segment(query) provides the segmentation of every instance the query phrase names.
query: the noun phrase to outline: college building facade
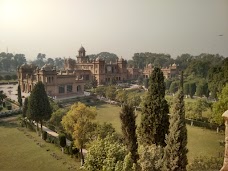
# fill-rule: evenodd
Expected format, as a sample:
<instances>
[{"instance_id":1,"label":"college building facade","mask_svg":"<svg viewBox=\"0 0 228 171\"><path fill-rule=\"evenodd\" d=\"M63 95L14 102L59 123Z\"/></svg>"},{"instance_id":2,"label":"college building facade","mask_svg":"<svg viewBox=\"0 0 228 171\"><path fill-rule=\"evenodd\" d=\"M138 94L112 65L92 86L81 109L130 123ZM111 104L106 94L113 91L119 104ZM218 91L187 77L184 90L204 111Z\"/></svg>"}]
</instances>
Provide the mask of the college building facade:
<instances>
[{"instance_id":1,"label":"college building facade","mask_svg":"<svg viewBox=\"0 0 228 171\"><path fill-rule=\"evenodd\" d=\"M127 80L136 80L139 76L143 76L144 78L148 78L153 71L153 67L150 63L142 70L135 68L127 68L127 61L121 57L117 59L114 63L107 63L102 58L98 57L94 60L90 60L86 53L85 49L81 46L76 57L76 60L70 58L64 59L64 66L63 70L57 71L55 67L47 64L46 63L43 67L39 68L32 64L23 64L18 70L18 82L21 87L22 92L31 92L34 86L38 81L42 81L45 85L45 89L48 95L55 98L62 97L83 95L84 91L84 87L87 82L96 80L99 85L106 84L112 82L124 82ZM174 64L169 67L160 69L164 72L163 73L165 78L170 78L175 76L179 73L177 71L177 66Z\"/></svg>"}]
</instances>

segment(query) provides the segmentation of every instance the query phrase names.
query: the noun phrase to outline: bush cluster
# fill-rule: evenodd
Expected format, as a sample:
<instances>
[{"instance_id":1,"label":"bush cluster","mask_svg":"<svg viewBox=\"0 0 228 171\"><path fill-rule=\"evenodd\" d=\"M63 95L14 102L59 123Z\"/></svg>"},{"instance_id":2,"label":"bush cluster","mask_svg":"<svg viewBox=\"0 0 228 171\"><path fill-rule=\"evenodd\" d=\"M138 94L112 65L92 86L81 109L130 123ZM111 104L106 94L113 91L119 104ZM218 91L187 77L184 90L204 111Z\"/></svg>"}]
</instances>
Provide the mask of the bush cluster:
<instances>
[{"instance_id":1,"label":"bush cluster","mask_svg":"<svg viewBox=\"0 0 228 171\"><path fill-rule=\"evenodd\" d=\"M15 109L17 110L12 110L8 111L0 112L0 118L3 117L10 116L14 115L19 114L22 112L20 109Z\"/></svg>"}]
</instances>

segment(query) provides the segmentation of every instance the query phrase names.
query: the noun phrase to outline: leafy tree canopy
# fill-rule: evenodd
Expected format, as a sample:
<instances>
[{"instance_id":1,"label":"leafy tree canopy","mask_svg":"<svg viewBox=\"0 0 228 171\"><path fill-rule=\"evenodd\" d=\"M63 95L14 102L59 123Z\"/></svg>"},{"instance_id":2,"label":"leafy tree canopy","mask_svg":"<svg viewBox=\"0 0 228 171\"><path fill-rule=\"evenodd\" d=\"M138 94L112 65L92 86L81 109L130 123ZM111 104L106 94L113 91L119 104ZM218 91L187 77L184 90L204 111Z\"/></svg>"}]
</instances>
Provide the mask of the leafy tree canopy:
<instances>
[{"instance_id":1,"label":"leafy tree canopy","mask_svg":"<svg viewBox=\"0 0 228 171\"><path fill-rule=\"evenodd\" d=\"M226 84L226 85L222 90L222 91L218 96L218 98L219 100L213 104L213 108L212 121L217 124L220 125L222 125L224 122L222 116L223 113L227 110L228 110L228 84Z\"/></svg>"}]
</instances>

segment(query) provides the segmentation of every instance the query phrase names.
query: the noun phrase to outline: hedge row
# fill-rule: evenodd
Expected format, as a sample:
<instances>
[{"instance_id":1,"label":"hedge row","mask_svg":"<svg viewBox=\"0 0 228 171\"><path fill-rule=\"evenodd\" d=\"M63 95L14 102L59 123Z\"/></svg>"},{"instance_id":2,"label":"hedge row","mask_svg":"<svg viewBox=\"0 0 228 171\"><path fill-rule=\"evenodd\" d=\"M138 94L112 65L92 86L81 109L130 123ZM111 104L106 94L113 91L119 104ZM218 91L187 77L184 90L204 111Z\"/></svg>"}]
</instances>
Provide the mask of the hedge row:
<instances>
[{"instance_id":1,"label":"hedge row","mask_svg":"<svg viewBox=\"0 0 228 171\"><path fill-rule=\"evenodd\" d=\"M193 126L202 127L207 129L216 130L218 126L219 125L208 123L209 122L205 122L189 119L185 119L186 123L190 125L191 125L191 122ZM226 130L225 129L224 125L223 125L219 127L221 131L222 130Z\"/></svg>"},{"instance_id":2,"label":"hedge row","mask_svg":"<svg viewBox=\"0 0 228 171\"><path fill-rule=\"evenodd\" d=\"M22 110L21 112L21 109L15 109L17 110L12 110L1 112L0 113L0 118L14 115L21 114Z\"/></svg>"}]
</instances>

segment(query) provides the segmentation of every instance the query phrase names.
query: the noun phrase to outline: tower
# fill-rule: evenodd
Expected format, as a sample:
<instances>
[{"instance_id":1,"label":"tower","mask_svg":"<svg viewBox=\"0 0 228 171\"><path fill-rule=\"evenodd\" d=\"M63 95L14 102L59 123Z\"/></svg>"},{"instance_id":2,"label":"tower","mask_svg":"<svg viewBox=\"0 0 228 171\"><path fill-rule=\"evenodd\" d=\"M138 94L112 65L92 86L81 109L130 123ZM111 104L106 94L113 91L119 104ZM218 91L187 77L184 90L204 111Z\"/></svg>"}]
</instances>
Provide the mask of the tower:
<instances>
[{"instance_id":1,"label":"tower","mask_svg":"<svg viewBox=\"0 0 228 171\"><path fill-rule=\"evenodd\" d=\"M86 52L84 47L82 45L78 51L77 62L78 63L86 63L88 61L88 57L86 57Z\"/></svg>"}]
</instances>

